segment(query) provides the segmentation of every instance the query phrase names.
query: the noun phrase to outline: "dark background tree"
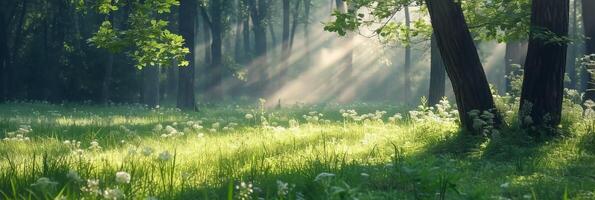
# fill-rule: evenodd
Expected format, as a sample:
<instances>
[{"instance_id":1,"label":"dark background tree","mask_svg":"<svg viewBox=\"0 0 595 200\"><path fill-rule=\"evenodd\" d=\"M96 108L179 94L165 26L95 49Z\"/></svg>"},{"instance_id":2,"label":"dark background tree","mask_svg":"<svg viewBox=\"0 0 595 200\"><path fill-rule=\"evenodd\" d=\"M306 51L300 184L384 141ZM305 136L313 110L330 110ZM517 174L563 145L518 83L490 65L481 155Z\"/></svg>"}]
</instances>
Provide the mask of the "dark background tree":
<instances>
[{"instance_id":1,"label":"dark background tree","mask_svg":"<svg viewBox=\"0 0 595 200\"><path fill-rule=\"evenodd\" d=\"M586 54L589 55L595 54L595 12L592 11L595 9L595 1L583 0L582 3L583 15L585 36L589 38L586 41ZM584 100L590 100L595 101L595 70L592 65L591 68L583 71L583 74L585 74L585 93Z\"/></svg>"}]
</instances>

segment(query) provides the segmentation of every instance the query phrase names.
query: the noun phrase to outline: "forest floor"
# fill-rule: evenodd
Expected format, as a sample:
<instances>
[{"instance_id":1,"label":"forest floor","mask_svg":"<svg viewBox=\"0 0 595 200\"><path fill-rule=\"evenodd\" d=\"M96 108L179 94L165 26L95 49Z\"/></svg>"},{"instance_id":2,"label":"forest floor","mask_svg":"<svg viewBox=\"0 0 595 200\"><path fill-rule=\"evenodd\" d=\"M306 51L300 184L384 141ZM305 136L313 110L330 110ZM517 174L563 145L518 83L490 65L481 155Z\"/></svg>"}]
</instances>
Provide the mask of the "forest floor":
<instances>
[{"instance_id":1,"label":"forest floor","mask_svg":"<svg viewBox=\"0 0 595 200\"><path fill-rule=\"evenodd\" d=\"M105 107L85 105L55 105L40 103L0 103L0 155L0 199L314 199L595 199L595 119L582 116L581 110L566 109L561 136L536 139L528 136L513 123L515 112L506 112L509 125L490 137L479 137L460 131L455 116L448 105L431 110L423 106L411 113L393 106L364 104L344 105L293 106L280 109L265 109L259 106L220 106L213 108L201 108L200 113L182 112L172 108L149 109L139 106L126 105Z\"/></svg>"}]
</instances>

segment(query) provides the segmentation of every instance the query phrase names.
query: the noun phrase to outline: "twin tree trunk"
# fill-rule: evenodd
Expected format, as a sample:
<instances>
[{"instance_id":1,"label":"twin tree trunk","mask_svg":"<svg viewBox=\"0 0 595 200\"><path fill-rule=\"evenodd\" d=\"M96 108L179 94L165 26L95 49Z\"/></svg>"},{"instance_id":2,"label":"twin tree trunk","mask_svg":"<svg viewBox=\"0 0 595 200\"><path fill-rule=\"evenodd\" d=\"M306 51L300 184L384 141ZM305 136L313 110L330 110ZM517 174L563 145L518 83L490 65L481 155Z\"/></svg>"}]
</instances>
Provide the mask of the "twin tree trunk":
<instances>
[{"instance_id":1,"label":"twin tree trunk","mask_svg":"<svg viewBox=\"0 0 595 200\"><path fill-rule=\"evenodd\" d=\"M582 4L585 36L589 38L586 41L586 54L589 55L595 54L595 11L594 13L595 7L595 1L591 0L583 0ZM583 71L585 74L585 79L586 83L585 86L585 91L584 100L590 100L595 101L595 66L587 66L589 69Z\"/></svg>"},{"instance_id":2,"label":"twin tree trunk","mask_svg":"<svg viewBox=\"0 0 595 200\"><path fill-rule=\"evenodd\" d=\"M462 12L461 5L453 0L426 0L436 38L445 66L448 75L451 81L456 98L461 124L469 130L473 130L473 121L467 113L472 110L489 111L496 112L495 106L485 74L472 38ZM499 114L495 113L495 126L499 126L501 119Z\"/></svg>"},{"instance_id":3,"label":"twin tree trunk","mask_svg":"<svg viewBox=\"0 0 595 200\"><path fill-rule=\"evenodd\" d=\"M536 37L540 34L542 34L546 31L553 33L560 37L566 37L568 34L569 10L569 0L541 0L532 2L531 27L535 28L531 30L527 57L524 68L524 78L519 111L521 122L526 126L533 125L554 127L559 124L561 116L562 105L567 44L564 42L552 42L550 38Z\"/></svg>"},{"instance_id":4,"label":"twin tree trunk","mask_svg":"<svg viewBox=\"0 0 595 200\"><path fill-rule=\"evenodd\" d=\"M189 48L189 52L184 58L189 62L188 66L180 68L179 73L177 107L183 110L195 110L195 106L194 85L195 81L194 76L195 67L194 56L194 44L195 22L197 14L197 5L195 0L181 0L179 8L179 32L185 40L185 44Z\"/></svg>"},{"instance_id":5,"label":"twin tree trunk","mask_svg":"<svg viewBox=\"0 0 595 200\"><path fill-rule=\"evenodd\" d=\"M430 77L430 81L428 101L428 106L434 106L439 103L441 99L445 96L445 84L446 74L444 64L437 44L435 35L433 33L431 40L431 62Z\"/></svg>"}]
</instances>

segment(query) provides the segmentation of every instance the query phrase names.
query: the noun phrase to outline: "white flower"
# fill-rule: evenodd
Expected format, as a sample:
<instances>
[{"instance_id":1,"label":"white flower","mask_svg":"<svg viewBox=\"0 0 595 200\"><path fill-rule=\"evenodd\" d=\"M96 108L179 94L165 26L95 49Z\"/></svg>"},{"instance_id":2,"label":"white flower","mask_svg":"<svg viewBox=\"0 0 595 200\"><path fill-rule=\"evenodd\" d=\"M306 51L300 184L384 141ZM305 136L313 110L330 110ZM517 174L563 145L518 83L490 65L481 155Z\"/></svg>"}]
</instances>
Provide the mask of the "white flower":
<instances>
[{"instance_id":1,"label":"white flower","mask_svg":"<svg viewBox=\"0 0 595 200\"><path fill-rule=\"evenodd\" d=\"M331 179L331 178L336 176L337 175L330 173L324 172L319 174L315 177L314 181L317 182L324 180L326 180Z\"/></svg>"},{"instance_id":2,"label":"white flower","mask_svg":"<svg viewBox=\"0 0 595 200\"><path fill-rule=\"evenodd\" d=\"M499 186L502 188L508 188L510 184L507 182L502 184Z\"/></svg>"},{"instance_id":3,"label":"white flower","mask_svg":"<svg viewBox=\"0 0 595 200\"><path fill-rule=\"evenodd\" d=\"M39 190L45 191L53 189L57 186L58 183L50 180L50 179L46 177L42 177L38 179L37 180L37 181L30 186L35 187L41 189Z\"/></svg>"},{"instance_id":4,"label":"white flower","mask_svg":"<svg viewBox=\"0 0 595 200\"><path fill-rule=\"evenodd\" d=\"M277 180L277 190L278 188L277 192L278 196L285 197L289 192L289 184L279 180Z\"/></svg>"},{"instance_id":5,"label":"white flower","mask_svg":"<svg viewBox=\"0 0 595 200\"><path fill-rule=\"evenodd\" d=\"M167 161L171 159L171 155L168 151L164 151L160 153L158 157L159 160L163 161Z\"/></svg>"},{"instance_id":6,"label":"white flower","mask_svg":"<svg viewBox=\"0 0 595 200\"><path fill-rule=\"evenodd\" d=\"M254 118L255 117L251 114L247 114L246 113L245 118L249 120Z\"/></svg>"},{"instance_id":7,"label":"white flower","mask_svg":"<svg viewBox=\"0 0 595 200\"><path fill-rule=\"evenodd\" d=\"M145 156L149 156L155 151L150 147L145 147L144 149L143 147L142 154Z\"/></svg>"},{"instance_id":8,"label":"white flower","mask_svg":"<svg viewBox=\"0 0 595 200\"><path fill-rule=\"evenodd\" d=\"M154 132L159 132L163 130L163 126L161 124L157 124L153 129Z\"/></svg>"},{"instance_id":9,"label":"white flower","mask_svg":"<svg viewBox=\"0 0 595 200\"><path fill-rule=\"evenodd\" d=\"M77 172L73 170L69 170L69 171L66 175L67 178L75 182L81 182L82 180L82 179Z\"/></svg>"},{"instance_id":10,"label":"white flower","mask_svg":"<svg viewBox=\"0 0 595 200\"><path fill-rule=\"evenodd\" d=\"M103 193L103 197L106 199L112 200L123 199L125 196L123 192L116 188L112 189L107 188Z\"/></svg>"},{"instance_id":11,"label":"white flower","mask_svg":"<svg viewBox=\"0 0 595 200\"><path fill-rule=\"evenodd\" d=\"M99 144L96 140L93 140L90 144L92 145L88 148L91 150L101 150L101 146Z\"/></svg>"},{"instance_id":12,"label":"white flower","mask_svg":"<svg viewBox=\"0 0 595 200\"><path fill-rule=\"evenodd\" d=\"M125 172L117 172L116 175L116 182L121 183L130 183L131 177L131 175L129 173Z\"/></svg>"}]
</instances>

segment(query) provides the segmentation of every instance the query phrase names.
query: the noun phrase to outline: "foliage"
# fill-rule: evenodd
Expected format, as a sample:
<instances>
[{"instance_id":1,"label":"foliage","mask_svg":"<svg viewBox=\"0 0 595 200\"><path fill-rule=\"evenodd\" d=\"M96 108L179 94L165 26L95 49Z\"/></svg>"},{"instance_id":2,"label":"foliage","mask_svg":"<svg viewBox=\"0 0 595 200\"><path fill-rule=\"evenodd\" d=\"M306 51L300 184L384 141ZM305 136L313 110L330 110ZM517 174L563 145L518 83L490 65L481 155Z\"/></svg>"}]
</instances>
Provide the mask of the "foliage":
<instances>
[{"instance_id":1,"label":"foliage","mask_svg":"<svg viewBox=\"0 0 595 200\"><path fill-rule=\"evenodd\" d=\"M136 65L139 69L146 66L169 66L174 60L178 61L179 66L186 66L190 63L183 58L186 54L190 53L188 49L184 47L184 38L167 30L168 25L168 21L160 19L160 15L169 13L172 7L180 5L178 0L140 0L130 1L126 3L122 2L107 0L103 0L94 5L100 14L111 15L121 7L127 7L131 8L126 25L126 29L120 30L114 26L113 20L107 19L102 23L97 32L88 42L95 46L106 49L112 52L118 52L126 50L131 57L136 61Z\"/></svg>"},{"instance_id":2,"label":"foliage","mask_svg":"<svg viewBox=\"0 0 595 200\"><path fill-rule=\"evenodd\" d=\"M351 6L347 13L333 12L334 20L325 24L325 30L343 35L350 31L356 31L360 27L372 27L374 33L378 35L381 40L391 42L397 42L407 46L410 44L412 39L406 36L411 36L415 41L415 38L422 41L430 39L432 31L427 14L427 9L420 0L391 0L387 1L373 0L352 0L346 1ZM515 41L526 39L529 33L530 15L530 1L526 0L502 0L484 1L464 0L460 2L464 12L466 20L474 37L478 40L496 40L500 42ZM408 28L401 23L394 20L397 13L403 10L403 6L415 6L419 7L419 18L412 20L412 27Z\"/></svg>"}]
</instances>

